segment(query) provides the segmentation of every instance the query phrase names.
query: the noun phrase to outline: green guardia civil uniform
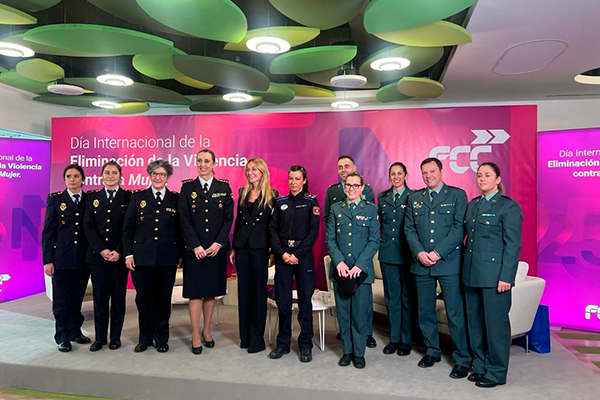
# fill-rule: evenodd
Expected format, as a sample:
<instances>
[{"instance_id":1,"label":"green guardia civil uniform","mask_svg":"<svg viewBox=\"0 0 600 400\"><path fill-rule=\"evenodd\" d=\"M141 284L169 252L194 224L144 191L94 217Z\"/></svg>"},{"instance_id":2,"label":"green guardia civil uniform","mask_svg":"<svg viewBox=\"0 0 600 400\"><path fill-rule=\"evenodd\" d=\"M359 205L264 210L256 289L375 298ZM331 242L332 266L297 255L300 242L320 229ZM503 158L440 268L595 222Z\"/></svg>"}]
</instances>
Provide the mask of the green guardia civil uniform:
<instances>
[{"instance_id":1,"label":"green guardia civil uniform","mask_svg":"<svg viewBox=\"0 0 600 400\"><path fill-rule=\"evenodd\" d=\"M468 205L464 221L467 236L463 267L463 281L465 288L467 318L471 348L473 353L473 367L475 373L484 374L485 378L497 383L502 384L506 382L511 340L510 322L508 316L510 310L512 290L501 293L497 291L498 282L502 281L514 284L521 247L522 212L518 202L496 192L486 196L481 196L471 201Z\"/></svg>"},{"instance_id":2,"label":"green guardia civil uniform","mask_svg":"<svg viewBox=\"0 0 600 400\"><path fill-rule=\"evenodd\" d=\"M390 327L390 341L394 343L402 343L410 345L412 341L412 325L411 321L414 290L414 279L410 271L411 263L411 256L404 232L404 222L408 196L414 192L405 186L401 191L397 192L391 188L380 193L378 197L378 210L381 229L381 242L378 256L382 273L384 288L384 295Z\"/></svg>"},{"instance_id":3,"label":"green guardia civil uniform","mask_svg":"<svg viewBox=\"0 0 600 400\"><path fill-rule=\"evenodd\" d=\"M471 367L471 358L468 345L463 295L460 276L461 268L461 253L464 235L463 223L467 202L466 193L461 189L443 184L435 191L425 188L410 195L408 199L405 226L405 233L413 257L411 271L415 276L415 284L418 301L418 321L427 349L426 354L437 358L441 357L436 310L436 286L439 281L441 288L454 350L452 355L456 365ZM434 250L441 258L431 268L421 264L417 257L421 251L429 252Z\"/></svg>"},{"instance_id":4,"label":"green guardia civil uniform","mask_svg":"<svg viewBox=\"0 0 600 400\"><path fill-rule=\"evenodd\" d=\"M357 357L364 356L368 331L368 322L371 318L372 302L371 285L374 281L374 273L373 258L379 248L379 223L376 205L364 200L360 200L355 203L344 201L332 205L327 225L326 236L327 249L332 260L331 265L332 272L341 262L345 262L351 270L355 265L369 275L353 295L349 296L342 292L338 284L334 282L334 290L338 319L344 354L352 354Z\"/></svg>"}]
</instances>

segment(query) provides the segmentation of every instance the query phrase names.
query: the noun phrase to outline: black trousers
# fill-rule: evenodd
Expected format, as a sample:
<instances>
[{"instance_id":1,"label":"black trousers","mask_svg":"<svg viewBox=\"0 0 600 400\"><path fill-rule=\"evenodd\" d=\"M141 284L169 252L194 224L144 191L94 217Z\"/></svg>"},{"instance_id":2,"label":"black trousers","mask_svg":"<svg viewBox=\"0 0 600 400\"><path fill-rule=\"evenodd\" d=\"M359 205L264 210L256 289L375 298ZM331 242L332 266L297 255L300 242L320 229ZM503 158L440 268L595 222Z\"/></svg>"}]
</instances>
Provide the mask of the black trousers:
<instances>
[{"instance_id":1,"label":"black trousers","mask_svg":"<svg viewBox=\"0 0 600 400\"><path fill-rule=\"evenodd\" d=\"M171 313L171 303L173 287L175 282L177 266L160 266L146 267L136 266L135 271L132 272L132 278L136 291L136 304L139 315L139 344L150 346L154 338L157 344L163 344L168 342L169 336L169 321Z\"/></svg>"},{"instance_id":2,"label":"black trousers","mask_svg":"<svg viewBox=\"0 0 600 400\"><path fill-rule=\"evenodd\" d=\"M89 268L86 266L81 269L65 270L55 269L52 281L53 293L53 312L56 322L55 335L54 337L57 344L70 340L74 337L82 334L81 329L84 321L84 317L81 311L82 304L89 278Z\"/></svg>"},{"instance_id":3,"label":"black trousers","mask_svg":"<svg viewBox=\"0 0 600 400\"><path fill-rule=\"evenodd\" d=\"M267 306L267 292L266 287L268 276L268 271L269 253L267 249L258 249L254 250L246 247L241 248L236 248L236 265L238 280L238 303L240 342L241 348L246 348L251 352L258 352L266 349L264 338L264 334L266 322Z\"/></svg>"},{"instance_id":4,"label":"black trousers","mask_svg":"<svg viewBox=\"0 0 600 400\"><path fill-rule=\"evenodd\" d=\"M299 306L298 319L301 329L298 339L299 349L312 349L313 345L312 296L315 287L314 266L314 258L312 252L307 255L299 259L299 263L295 265L286 264L280 257L276 258L275 291L275 298L277 303L279 318L279 330L277 338L277 346L286 349L290 348L291 337L293 297L292 295L293 281L295 276L298 296L298 308Z\"/></svg>"},{"instance_id":5,"label":"black trousers","mask_svg":"<svg viewBox=\"0 0 600 400\"><path fill-rule=\"evenodd\" d=\"M126 296L128 271L122 259L112 265L90 265L93 288L94 312L95 340L103 343L107 341L109 322L109 318L111 330L110 335L111 341L120 340L122 330L126 311Z\"/></svg>"}]
</instances>

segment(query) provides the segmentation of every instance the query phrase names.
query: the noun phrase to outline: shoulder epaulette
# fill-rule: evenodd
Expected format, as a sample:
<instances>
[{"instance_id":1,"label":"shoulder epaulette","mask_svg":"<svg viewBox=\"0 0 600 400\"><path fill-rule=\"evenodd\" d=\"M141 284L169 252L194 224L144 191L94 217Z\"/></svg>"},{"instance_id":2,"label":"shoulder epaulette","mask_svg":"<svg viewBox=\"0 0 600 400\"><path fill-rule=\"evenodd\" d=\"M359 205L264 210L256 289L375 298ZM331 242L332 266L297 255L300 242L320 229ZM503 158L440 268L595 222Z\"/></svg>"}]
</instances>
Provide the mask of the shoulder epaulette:
<instances>
[{"instance_id":1,"label":"shoulder epaulette","mask_svg":"<svg viewBox=\"0 0 600 400\"><path fill-rule=\"evenodd\" d=\"M340 183L336 183L331 185L328 187L328 189L334 187L338 185Z\"/></svg>"},{"instance_id":2,"label":"shoulder epaulette","mask_svg":"<svg viewBox=\"0 0 600 400\"><path fill-rule=\"evenodd\" d=\"M194 181L193 177L192 179L188 179L182 180L182 182L183 184L188 183Z\"/></svg>"},{"instance_id":3,"label":"shoulder epaulette","mask_svg":"<svg viewBox=\"0 0 600 400\"><path fill-rule=\"evenodd\" d=\"M133 190L122 188L119 189L125 191L123 192L131 193L132 191Z\"/></svg>"},{"instance_id":4,"label":"shoulder epaulette","mask_svg":"<svg viewBox=\"0 0 600 400\"><path fill-rule=\"evenodd\" d=\"M308 198L313 199L317 198L317 195L310 194L306 194L305 192L305 198Z\"/></svg>"},{"instance_id":5,"label":"shoulder epaulette","mask_svg":"<svg viewBox=\"0 0 600 400\"><path fill-rule=\"evenodd\" d=\"M49 197L55 197L63 193L62 191L60 191L58 192L49 193L48 196Z\"/></svg>"},{"instance_id":6,"label":"shoulder epaulette","mask_svg":"<svg viewBox=\"0 0 600 400\"><path fill-rule=\"evenodd\" d=\"M104 189L95 189L93 190L88 190L86 193L90 194L97 193L103 190Z\"/></svg>"},{"instance_id":7,"label":"shoulder epaulette","mask_svg":"<svg viewBox=\"0 0 600 400\"><path fill-rule=\"evenodd\" d=\"M172 193L176 195L179 195L179 192L171 190Z\"/></svg>"},{"instance_id":8,"label":"shoulder epaulette","mask_svg":"<svg viewBox=\"0 0 600 400\"><path fill-rule=\"evenodd\" d=\"M135 189L130 191L133 193L137 193L145 190L147 189Z\"/></svg>"},{"instance_id":9,"label":"shoulder epaulette","mask_svg":"<svg viewBox=\"0 0 600 400\"><path fill-rule=\"evenodd\" d=\"M284 196L282 196L277 198L277 201L284 200L288 198L288 195Z\"/></svg>"},{"instance_id":10,"label":"shoulder epaulette","mask_svg":"<svg viewBox=\"0 0 600 400\"><path fill-rule=\"evenodd\" d=\"M365 183L365 186L370 186L368 187L372 186L368 183Z\"/></svg>"},{"instance_id":11,"label":"shoulder epaulette","mask_svg":"<svg viewBox=\"0 0 600 400\"><path fill-rule=\"evenodd\" d=\"M216 180L224 183L229 183L229 180L226 179L216 178Z\"/></svg>"}]
</instances>

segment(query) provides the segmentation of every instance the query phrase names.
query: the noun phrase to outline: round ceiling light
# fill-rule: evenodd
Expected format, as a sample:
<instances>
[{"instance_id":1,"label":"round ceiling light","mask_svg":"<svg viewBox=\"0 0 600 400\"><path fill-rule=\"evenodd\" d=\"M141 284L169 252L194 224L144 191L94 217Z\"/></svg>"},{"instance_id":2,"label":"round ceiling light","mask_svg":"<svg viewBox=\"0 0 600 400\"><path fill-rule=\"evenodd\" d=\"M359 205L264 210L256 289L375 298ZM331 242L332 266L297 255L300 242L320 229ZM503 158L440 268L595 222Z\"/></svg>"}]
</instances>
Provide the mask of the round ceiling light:
<instances>
[{"instance_id":1,"label":"round ceiling light","mask_svg":"<svg viewBox=\"0 0 600 400\"><path fill-rule=\"evenodd\" d=\"M600 85L600 68L596 68L577 75L574 79L577 82L583 84L596 85Z\"/></svg>"},{"instance_id":2,"label":"round ceiling light","mask_svg":"<svg viewBox=\"0 0 600 400\"><path fill-rule=\"evenodd\" d=\"M50 84L46 87L48 91L55 94L71 96L83 95L86 91L84 89L78 86L71 85L65 84Z\"/></svg>"},{"instance_id":3,"label":"round ceiling light","mask_svg":"<svg viewBox=\"0 0 600 400\"><path fill-rule=\"evenodd\" d=\"M383 58L373 61L370 65L371 68L380 71L393 71L402 69L407 68L410 64L410 60L405 58L397 57L386 57L388 58Z\"/></svg>"},{"instance_id":4,"label":"round ceiling light","mask_svg":"<svg viewBox=\"0 0 600 400\"><path fill-rule=\"evenodd\" d=\"M127 77L119 75L111 74L107 74L96 77L97 81L101 83L113 86L129 86L133 84L133 80Z\"/></svg>"},{"instance_id":5,"label":"round ceiling light","mask_svg":"<svg viewBox=\"0 0 600 400\"><path fill-rule=\"evenodd\" d=\"M244 102L252 100L252 96L246 93L238 92L234 92L236 93L230 93L223 95L223 99L227 101L236 102Z\"/></svg>"},{"instance_id":6,"label":"round ceiling light","mask_svg":"<svg viewBox=\"0 0 600 400\"><path fill-rule=\"evenodd\" d=\"M278 54L286 52L290 49L290 44L286 41L282 39L276 37L268 36L263 36L250 39L246 42L246 46L251 50L256 52L270 54Z\"/></svg>"},{"instance_id":7,"label":"round ceiling light","mask_svg":"<svg viewBox=\"0 0 600 400\"><path fill-rule=\"evenodd\" d=\"M92 106L93 105L100 108L107 109L114 109L121 108L121 104L109 101L101 100L100 101L96 101L92 102Z\"/></svg>"},{"instance_id":8,"label":"round ceiling light","mask_svg":"<svg viewBox=\"0 0 600 400\"><path fill-rule=\"evenodd\" d=\"M363 76L358 74L353 68L349 70L343 70L335 76L330 79L330 84L336 87L349 88L354 88L364 86L367 82L367 78Z\"/></svg>"},{"instance_id":9,"label":"round ceiling light","mask_svg":"<svg viewBox=\"0 0 600 400\"><path fill-rule=\"evenodd\" d=\"M358 107L359 104L357 102L346 100L341 100L343 101L338 101L331 103L331 106L335 108L345 110L354 108Z\"/></svg>"},{"instance_id":10,"label":"round ceiling light","mask_svg":"<svg viewBox=\"0 0 600 400\"><path fill-rule=\"evenodd\" d=\"M34 51L24 46L8 42L4 42L0 41L0 55L11 57L22 57L20 58L32 57L35 53Z\"/></svg>"}]
</instances>

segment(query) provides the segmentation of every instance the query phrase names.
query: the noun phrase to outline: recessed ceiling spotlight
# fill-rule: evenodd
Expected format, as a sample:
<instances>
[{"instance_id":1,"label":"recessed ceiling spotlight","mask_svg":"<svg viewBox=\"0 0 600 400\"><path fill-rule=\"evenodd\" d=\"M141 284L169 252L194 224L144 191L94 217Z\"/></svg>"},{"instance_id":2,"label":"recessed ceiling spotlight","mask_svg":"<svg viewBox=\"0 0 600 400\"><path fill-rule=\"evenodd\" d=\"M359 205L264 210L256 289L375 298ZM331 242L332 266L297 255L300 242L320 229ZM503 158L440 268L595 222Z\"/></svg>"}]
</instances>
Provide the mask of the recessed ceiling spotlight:
<instances>
[{"instance_id":1,"label":"recessed ceiling spotlight","mask_svg":"<svg viewBox=\"0 0 600 400\"><path fill-rule=\"evenodd\" d=\"M236 102L244 102L252 100L252 96L246 93L238 92L233 92L235 93L230 93L223 95L223 99L227 101Z\"/></svg>"},{"instance_id":2,"label":"recessed ceiling spotlight","mask_svg":"<svg viewBox=\"0 0 600 400\"><path fill-rule=\"evenodd\" d=\"M357 73L356 69L343 69L338 72L338 75L332 77L330 81L333 86L345 88L354 88L364 86L367 82L367 78Z\"/></svg>"},{"instance_id":3,"label":"recessed ceiling spotlight","mask_svg":"<svg viewBox=\"0 0 600 400\"><path fill-rule=\"evenodd\" d=\"M251 50L256 52L270 54L278 54L286 52L290 49L290 44L286 41L282 39L276 37L268 36L263 36L250 39L246 42L246 46Z\"/></svg>"},{"instance_id":4,"label":"recessed ceiling spotlight","mask_svg":"<svg viewBox=\"0 0 600 400\"><path fill-rule=\"evenodd\" d=\"M346 100L341 100L343 101L338 101L331 103L331 106L335 108L345 110L354 108L358 107L359 104L357 102Z\"/></svg>"},{"instance_id":5,"label":"recessed ceiling spotlight","mask_svg":"<svg viewBox=\"0 0 600 400\"><path fill-rule=\"evenodd\" d=\"M595 68L597 69L590 70L578 75L574 78L575 81L582 84L596 85L600 85L600 68Z\"/></svg>"},{"instance_id":6,"label":"recessed ceiling spotlight","mask_svg":"<svg viewBox=\"0 0 600 400\"><path fill-rule=\"evenodd\" d=\"M410 60L405 58L397 57L386 57L388 58L383 58L373 61L370 65L371 68L380 71L393 71L402 69L407 68L410 64Z\"/></svg>"},{"instance_id":7,"label":"recessed ceiling spotlight","mask_svg":"<svg viewBox=\"0 0 600 400\"><path fill-rule=\"evenodd\" d=\"M0 55L11 57L22 57L20 58L32 57L35 53L34 51L24 46L8 42L0 41Z\"/></svg>"},{"instance_id":8,"label":"recessed ceiling spotlight","mask_svg":"<svg viewBox=\"0 0 600 400\"><path fill-rule=\"evenodd\" d=\"M71 96L82 95L86 92L84 89L78 86L65 84L53 84L48 84L47 89L48 91L55 94Z\"/></svg>"},{"instance_id":9,"label":"recessed ceiling spotlight","mask_svg":"<svg viewBox=\"0 0 600 400\"><path fill-rule=\"evenodd\" d=\"M100 108L107 109L112 109L121 108L121 104L109 101L101 100L100 101L96 101L92 102L93 105Z\"/></svg>"},{"instance_id":10,"label":"recessed ceiling spotlight","mask_svg":"<svg viewBox=\"0 0 600 400\"><path fill-rule=\"evenodd\" d=\"M101 83L113 86L129 86L133 84L133 80L127 77L119 75L111 74L106 74L97 77L97 81Z\"/></svg>"}]
</instances>

